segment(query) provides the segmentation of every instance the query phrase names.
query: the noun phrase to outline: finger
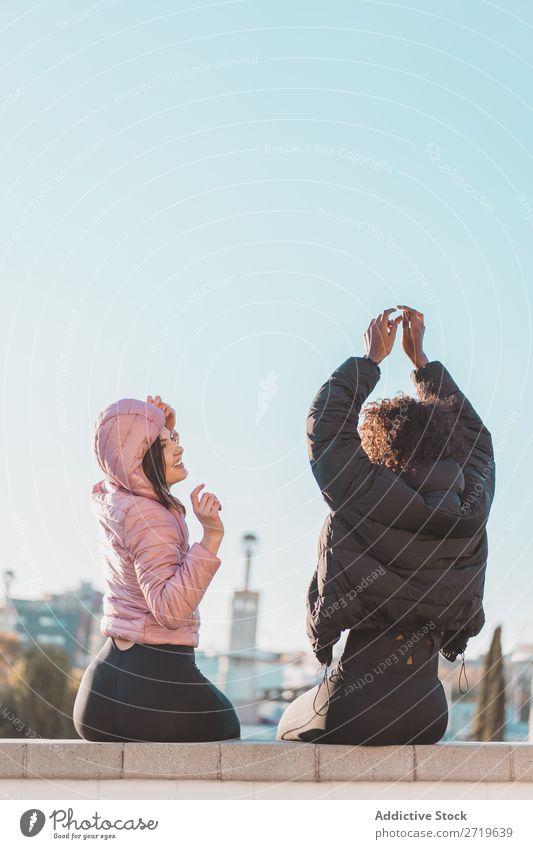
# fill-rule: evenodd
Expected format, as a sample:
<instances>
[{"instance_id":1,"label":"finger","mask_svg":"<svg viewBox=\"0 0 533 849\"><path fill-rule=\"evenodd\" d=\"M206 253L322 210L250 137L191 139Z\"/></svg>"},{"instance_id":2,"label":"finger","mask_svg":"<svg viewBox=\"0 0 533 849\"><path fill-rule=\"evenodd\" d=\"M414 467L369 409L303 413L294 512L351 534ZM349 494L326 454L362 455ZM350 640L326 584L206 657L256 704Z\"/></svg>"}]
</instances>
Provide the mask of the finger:
<instances>
[{"instance_id":1,"label":"finger","mask_svg":"<svg viewBox=\"0 0 533 849\"><path fill-rule=\"evenodd\" d=\"M206 513L210 513L215 504L214 496L204 496L204 500L202 500L201 508L202 512Z\"/></svg>"},{"instance_id":2,"label":"finger","mask_svg":"<svg viewBox=\"0 0 533 849\"><path fill-rule=\"evenodd\" d=\"M396 321L392 321L390 326L389 329L389 337L394 341L397 332L398 324Z\"/></svg>"},{"instance_id":3,"label":"finger","mask_svg":"<svg viewBox=\"0 0 533 849\"><path fill-rule=\"evenodd\" d=\"M403 319L403 318L402 314L391 321L389 326L396 332L397 329L400 323Z\"/></svg>"},{"instance_id":4,"label":"finger","mask_svg":"<svg viewBox=\"0 0 533 849\"><path fill-rule=\"evenodd\" d=\"M192 504L195 509L199 506L198 498L198 494L200 491L205 485L206 484L200 484L191 492L190 496Z\"/></svg>"},{"instance_id":5,"label":"finger","mask_svg":"<svg viewBox=\"0 0 533 849\"><path fill-rule=\"evenodd\" d=\"M413 308L409 307L405 305L398 305L398 309L406 310L409 314L414 315L421 319L423 319L423 313Z\"/></svg>"},{"instance_id":6,"label":"finger","mask_svg":"<svg viewBox=\"0 0 533 849\"><path fill-rule=\"evenodd\" d=\"M397 307L396 307L385 309L382 315L388 318L389 315L397 310Z\"/></svg>"}]
</instances>

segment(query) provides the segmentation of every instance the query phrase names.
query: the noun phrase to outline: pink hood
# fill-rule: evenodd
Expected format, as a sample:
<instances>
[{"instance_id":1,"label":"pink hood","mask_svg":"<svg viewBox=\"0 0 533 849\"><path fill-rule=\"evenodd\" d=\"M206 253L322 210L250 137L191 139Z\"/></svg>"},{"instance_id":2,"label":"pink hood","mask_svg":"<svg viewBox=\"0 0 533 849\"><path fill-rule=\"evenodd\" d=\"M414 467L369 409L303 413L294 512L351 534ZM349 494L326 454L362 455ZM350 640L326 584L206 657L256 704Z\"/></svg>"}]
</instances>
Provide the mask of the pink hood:
<instances>
[{"instance_id":1,"label":"pink hood","mask_svg":"<svg viewBox=\"0 0 533 849\"><path fill-rule=\"evenodd\" d=\"M135 399L122 399L111 405L101 412L94 425L92 439L94 454L99 465L109 481L137 495L156 499L155 491L143 471L142 462L145 453L154 442L165 423L165 416L162 410L155 406Z\"/></svg>"},{"instance_id":2,"label":"pink hood","mask_svg":"<svg viewBox=\"0 0 533 849\"><path fill-rule=\"evenodd\" d=\"M160 503L142 468L142 458L165 424L165 414L154 405L134 399L121 399L108 407L97 418L91 435L95 458L106 477L92 489L93 508L100 527L105 588L100 629L102 634L148 644L176 644L197 646L200 621L197 607L222 561L198 542L189 547L188 531L183 515L177 508L168 509Z\"/></svg>"}]
</instances>

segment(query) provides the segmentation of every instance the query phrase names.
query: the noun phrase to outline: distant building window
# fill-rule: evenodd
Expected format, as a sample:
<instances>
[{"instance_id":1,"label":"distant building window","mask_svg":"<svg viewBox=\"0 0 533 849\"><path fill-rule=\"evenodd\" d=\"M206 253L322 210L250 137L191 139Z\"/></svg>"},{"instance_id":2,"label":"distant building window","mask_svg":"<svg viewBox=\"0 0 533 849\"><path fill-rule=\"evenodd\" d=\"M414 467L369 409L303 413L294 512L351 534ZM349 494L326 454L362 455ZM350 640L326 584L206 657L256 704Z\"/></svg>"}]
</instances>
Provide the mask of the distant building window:
<instances>
[{"instance_id":1,"label":"distant building window","mask_svg":"<svg viewBox=\"0 0 533 849\"><path fill-rule=\"evenodd\" d=\"M44 645L65 645L65 639L62 635L46 634L37 634L36 639L37 643Z\"/></svg>"},{"instance_id":2,"label":"distant building window","mask_svg":"<svg viewBox=\"0 0 533 849\"><path fill-rule=\"evenodd\" d=\"M56 625L56 621L53 617L44 615L43 616L39 616L38 620L38 624L43 627L52 627Z\"/></svg>"}]
</instances>

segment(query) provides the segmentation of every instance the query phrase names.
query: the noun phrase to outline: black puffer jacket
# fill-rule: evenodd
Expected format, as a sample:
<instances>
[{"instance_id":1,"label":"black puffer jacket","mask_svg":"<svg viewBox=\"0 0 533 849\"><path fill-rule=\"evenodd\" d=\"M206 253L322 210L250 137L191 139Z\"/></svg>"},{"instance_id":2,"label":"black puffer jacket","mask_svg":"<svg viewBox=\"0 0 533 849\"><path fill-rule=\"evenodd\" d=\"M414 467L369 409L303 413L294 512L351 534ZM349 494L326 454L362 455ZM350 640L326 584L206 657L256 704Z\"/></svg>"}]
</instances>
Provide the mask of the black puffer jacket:
<instances>
[{"instance_id":1,"label":"black puffer jacket","mask_svg":"<svg viewBox=\"0 0 533 849\"><path fill-rule=\"evenodd\" d=\"M482 603L487 556L487 536L485 528L494 494L495 468L491 435L441 362L433 361L411 373L420 398L454 396L453 408L470 437L470 454L463 466L450 459L418 466L416 472L397 474L386 467L371 463L362 447L357 428L360 408L379 380L380 370L371 360L361 357L348 358L318 391L307 417L308 454L314 476L330 509L322 529L318 547L318 565L309 587L307 605L307 632L318 661L330 664L333 647L344 629L384 629L393 625L405 628L427 626L441 633L441 653L451 661L464 651L469 637L479 633L485 621Z\"/></svg>"}]
</instances>

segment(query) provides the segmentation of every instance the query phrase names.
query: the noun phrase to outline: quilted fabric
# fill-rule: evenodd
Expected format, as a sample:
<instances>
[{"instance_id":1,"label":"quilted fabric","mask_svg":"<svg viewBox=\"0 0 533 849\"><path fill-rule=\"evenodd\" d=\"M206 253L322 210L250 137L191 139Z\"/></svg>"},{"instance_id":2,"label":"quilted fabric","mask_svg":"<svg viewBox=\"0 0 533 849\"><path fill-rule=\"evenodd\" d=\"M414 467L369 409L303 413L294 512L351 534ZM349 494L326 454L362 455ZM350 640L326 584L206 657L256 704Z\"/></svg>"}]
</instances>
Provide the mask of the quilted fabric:
<instances>
[{"instance_id":1,"label":"quilted fabric","mask_svg":"<svg viewBox=\"0 0 533 849\"><path fill-rule=\"evenodd\" d=\"M94 455L105 476L92 490L92 506L99 524L105 586L100 630L103 635L149 644L172 644L197 646L200 621L198 605L222 561L198 542L189 547L188 531L183 515L177 508L168 509L160 503L152 486L142 469L142 458L166 422L164 413L154 405L134 399L121 399L103 410L95 422L92 437Z\"/></svg>"},{"instance_id":2,"label":"quilted fabric","mask_svg":"<svg viewBox=\"0 0 533 849\"><path fill-rule=\"evenodd\" d=\"M368 358L352 357L345 361L319 390L312 403L307 420L308 453L313 474L330 509L323 526L318 546L318 565L309 586L307 604L307 632L317 658L324 663L331 662L332 648L345 628L372 629L432 627L441 634L441 653L451 661L465 649L468 639L480 631L485 620L482 602L488 551L486 526L495 490L495 465L491 434L441 362L435 360L410 374L420 397L450 398L458 421L465 430L469 443L469 455L462 467L452 459L419 465L416 472L398 475L386 467L371 463L362 447L357 427L360 408L379 380L380 368Z\"/></svg>"}]
</instances>

